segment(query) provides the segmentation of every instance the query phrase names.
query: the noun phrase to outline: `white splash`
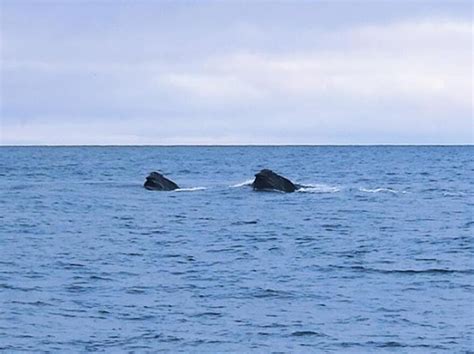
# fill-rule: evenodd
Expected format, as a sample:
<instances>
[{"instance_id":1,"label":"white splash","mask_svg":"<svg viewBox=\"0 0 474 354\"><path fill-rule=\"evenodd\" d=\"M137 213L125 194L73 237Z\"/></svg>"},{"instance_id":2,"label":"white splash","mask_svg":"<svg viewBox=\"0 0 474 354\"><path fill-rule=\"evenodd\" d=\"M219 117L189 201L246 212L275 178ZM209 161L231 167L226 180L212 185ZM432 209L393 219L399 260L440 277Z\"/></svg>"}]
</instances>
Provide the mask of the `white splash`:
<instances>
[{"instance_id":1,"label":"white splash","mask_svg":"<svg viewBox=\"0 0 474 354\"><path fill-rule=\"evenodd\" d=\"M230 186L232 188L237 188L246 186L250 186L253 182L253 179L250 179L245 181L241 183L240 183Z\"/></svg>"},{"instance_id":2,"label":"white splash","mask_svg":"<svg viewBox=\"0 0 474 354\"><path fill-rule=\"evenodd\" d=\"M369 193L376 193L385 192L392 193L396 194L400 192L393 189L387 188L379 188L371 189L363 188L359 188L359 191Z\"/></svg>"},{"instance_id":3,"label":"white splash","mask_svg":"<svg viewBox=\"0 0 474 354\"><path fill-rule=\"evenodd\" d=\"M204 187L193 187L191 188L183 188L175 189L174 192L186 192L199 191L207 189Z\"/></svg>"},{"instance_id":4,"label":"white splash","mask_svg":"<svg viewBox=\"0 0 474 354\"><path fill-rule=\"evenodd\" d=\"M296 193L297 192L306 193L335 193L340 191L341 190L339 187L331 186L324 184L307 184L305 185L301 185L301 188L297 189Z\"/></svg>"}]
</instances>

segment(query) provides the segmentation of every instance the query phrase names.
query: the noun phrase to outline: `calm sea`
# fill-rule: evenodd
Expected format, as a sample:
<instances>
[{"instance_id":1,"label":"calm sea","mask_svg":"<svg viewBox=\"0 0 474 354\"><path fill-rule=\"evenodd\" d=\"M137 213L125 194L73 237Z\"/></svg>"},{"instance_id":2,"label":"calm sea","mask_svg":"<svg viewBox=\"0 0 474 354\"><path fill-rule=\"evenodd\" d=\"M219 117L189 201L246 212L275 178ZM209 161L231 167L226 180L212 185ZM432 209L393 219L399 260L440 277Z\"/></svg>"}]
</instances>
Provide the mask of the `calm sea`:
<instances>
[{"instance_id":1,"label":"calm sea","mask_svg":"<svg viewBox=\"0 0 474 354\"><path fill-rule=\"evenodd\" d=\"M474 321L473 193L474 189L473 147L1 147L0 157L0 349L7 351L154 351L163 350L191 352L350 352L457 353L473 351ZM289 194L253 191L246 185L261 168L270 168L294 181L310 186L299 192ZM184 189L171 192L149 192L142 187L146 175L153 170L161 171Z\"/></svg>"}]
</instances>

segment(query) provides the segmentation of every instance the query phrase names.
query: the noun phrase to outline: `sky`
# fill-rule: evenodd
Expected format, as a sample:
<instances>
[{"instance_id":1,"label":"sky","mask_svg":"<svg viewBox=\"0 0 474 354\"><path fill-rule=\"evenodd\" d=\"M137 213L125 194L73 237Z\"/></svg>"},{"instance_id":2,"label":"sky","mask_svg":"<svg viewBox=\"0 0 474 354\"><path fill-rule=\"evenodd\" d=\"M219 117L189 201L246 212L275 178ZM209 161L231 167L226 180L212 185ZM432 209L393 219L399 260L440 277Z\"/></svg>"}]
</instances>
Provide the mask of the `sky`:
<instances>
[{"instance_id":1,"label":"sky","mask_svg":"<svg viewBox=\"0 0 474 354\"><path fill-rule=\"evenodd\" d=\"M224 1L0 0L0 65L0 145L70 145L285 144L473 144L473 8L470 1L389 0L369 1Z\"/></svg>"}]
</instances>

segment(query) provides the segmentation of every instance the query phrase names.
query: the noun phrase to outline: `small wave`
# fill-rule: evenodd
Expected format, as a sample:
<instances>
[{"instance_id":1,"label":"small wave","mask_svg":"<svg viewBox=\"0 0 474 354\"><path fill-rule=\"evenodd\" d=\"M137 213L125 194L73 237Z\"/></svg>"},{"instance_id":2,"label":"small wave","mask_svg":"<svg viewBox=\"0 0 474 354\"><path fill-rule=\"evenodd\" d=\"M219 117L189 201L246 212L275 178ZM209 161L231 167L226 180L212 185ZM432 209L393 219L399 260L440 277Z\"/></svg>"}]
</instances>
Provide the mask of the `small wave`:
<instances>
[{"instance_id":1,"label":"small wave","mask_svg":"<svg viewBox=\"0 0 474 354\"><path fill-rule=\"evenodd\" d=\"M359 191L369 193L377 193L384 192L396 194L400 192L399 191L389 188L377 188L373 189L363 188L359 188ZM404 190L402 193L406 193Z\"/></svg>"},{"instance_id":2,"label":"small wave","mask_svg":"<svg viewBox=\"0 0 474 354\"><path fill-rule=\"evenodd\" d=\"M198 313L194 315L191 316L193 317L221 317L222 315L221 313L217 312L204 312L202 313Z\"/></svg>"},{"instance_id":3,"label":"small wave","mask_svg":"<svg viewBox=\"0 0 474 354\"><path fill-rule=\"evenodd\" d=\"M252 220L250 221L239 221L231 223L231 225L243 225L252 224L256 224L259 222L256 220Z\"/></svg>"},{"instance_id":4,"label":"small wave","mask_svg":"<svg viewBox=\"0 0 474 354\"><path fill-rule=\"evenodd\" d=\"M271 289L267 288L259 288L254 292L253 297L258 298L292 298L293 294L290 292L282 290Z\"/></svg>"},{"instance_id":5,"label":"small wave","mask_svg":"<svg viewBox=\"0 0 474 354\"><path fill-rule=\"evenodd\" d=\"M308 184L306 185L300 185L299 184L300 188L298 188L296 192L307 193L335 193L340 191L341 189L337 187L327 185L323 184Z\"/></svg>"},{"instance_id":6,"label":"small wave","mask_svg":"<svg viewBox=\"0 0 474 354\"><path fill-rule=\"evenodd\" d=\"M333 266L333 268L342 269L346 269L354 271L367 272L373 273L388 274L405 274L409 275L416 274L474 274L474 269L447 269L439 268L417 269L386 269L370 268L362 266L352 266L348 267L342 266Z\"/></svg>"},{"instance_id":7,"label":"small wave","mask_svg":"<svg viewBox=\"0 0 474 354\"><path fill-rule=\"evenodd\" d=\"M246 186L250 186L253 182L253 179L250 179L245 181L241 183L240 183L230 186L232 188L237 188Z\"/></svg>"},{"instance_id":8,"label":"small wave","mask_svg":"<svg viewBox=\"0 0 474 354\"><path fill-rule=\"evenodd\" d=\"M179 188L174 190L174 192L186 192L199 191L207 189L204 187L193 187L191 188Z\"/></svg>"},{"instance_id":9,"label":"small wave","mask_svg":"<svg viewBox=\"0 0 474 354\"><path fill-rule=\"evenodd\" d=\"M306 330L308 331L296 331L291 334L293 336L298 336L296 337L305 336L314 336L323 337L327 337L327 335L323 333L312 331Z\"/></svg>"},{"instance_id":10,"label":"small wave","mask_svg":"<svg viewBox=\"0 0 474 354\"><path fill-rule=\"evenodd\" d=\"M446 197L461 197L467 195L463 192L455 192L445 191L444 193L443 191L443 196Z\"/></svg>"}]
</instances>

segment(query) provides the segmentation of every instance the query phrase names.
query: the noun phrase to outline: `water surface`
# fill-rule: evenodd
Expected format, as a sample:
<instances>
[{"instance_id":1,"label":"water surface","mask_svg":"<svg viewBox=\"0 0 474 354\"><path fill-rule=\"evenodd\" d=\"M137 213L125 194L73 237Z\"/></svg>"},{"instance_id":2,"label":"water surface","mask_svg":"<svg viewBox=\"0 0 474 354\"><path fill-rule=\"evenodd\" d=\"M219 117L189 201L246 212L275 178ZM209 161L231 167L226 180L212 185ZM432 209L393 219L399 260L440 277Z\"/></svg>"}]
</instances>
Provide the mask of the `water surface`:
<instances>
[{"instance_id":1,"label":"water surface","mask_svg":"<svg viewBox=\"0 0 474 354\"><path fill-rule=\"evenodd\" d=\"M2 147L0 151L0 350L86 351L146 350L293 352L309 351L336 352L464 352L473 350L474 317L473 308L473 175L472 147ZM261 168L270 168L309 188L293 194L253 192L246 184ZM160 170L184 189L172 192L151 192L142 188L145 176L152 170Z\"/></svg>"}]
</instances>

